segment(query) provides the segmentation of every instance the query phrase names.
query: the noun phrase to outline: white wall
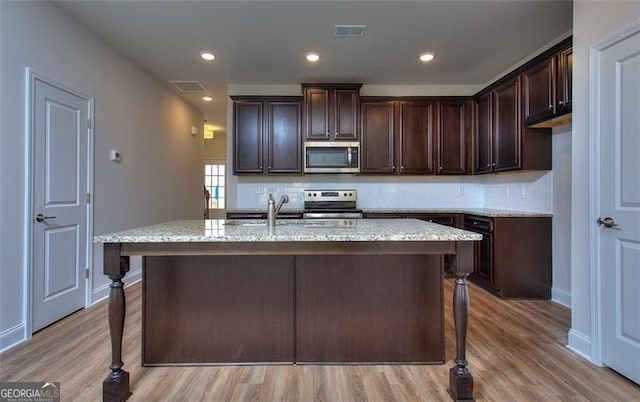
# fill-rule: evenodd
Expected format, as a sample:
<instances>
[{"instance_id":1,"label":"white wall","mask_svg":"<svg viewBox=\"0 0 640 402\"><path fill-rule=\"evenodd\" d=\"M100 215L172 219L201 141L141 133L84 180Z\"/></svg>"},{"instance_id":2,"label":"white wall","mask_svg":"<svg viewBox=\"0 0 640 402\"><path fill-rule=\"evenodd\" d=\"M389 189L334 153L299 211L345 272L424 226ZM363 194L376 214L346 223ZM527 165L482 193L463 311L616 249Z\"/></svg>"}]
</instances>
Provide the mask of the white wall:
<instances>
[{"instance_id":1,"label":"white wall","mask_svg":"<svg viewBox=\"0 0 640 402\"><path fill-rule=\"evenodd\" d=\"M95 153L94 232L98 234L179 218L197 218L201 217L202 171L202 140L190 135L192 124L201 127L203 118L200 112L177 97L164 86L124 58L80 24L70 18L51 2L0 2L1 97L0 114L0 178L1 182L0 215L0 351L28 337L26 325L28 288L25 275L27 256L25 230L27 216L25 186L26 143L25 120L25 68L29 67L95 99ZM102 274L101 247L96 245L93 268L93 286L99 287L109 282ZM109 149L118 149L122 155L122 163L109 162L108 155ZM103 295L98 288L95 296Z\"/></svg>"},{"instance_id":2,"label":"white wall","mask_svg":"<svg viewBox=\"0 0 640 402\"><path fill-rule=\"evenodd\" d=\"M589 173L590 167L589 138L590 122L589 103L590 85L589 81L590 49L593 44L640 19L640 1L593 1L575 0L574 5L574 27L573 50L574 57L573 74L573 117L572 144L571 239L571 292L572 320L568 346L590 358L594 359L592 340L592 326L591 315L594 308L591 296L590 234L595 217L590 215L590 180Z\"/></svg>"},{"instance_id":3,"label":"white wall","mask_svg":"<svg viewBox=\"0 0 640 402\"><path fill-rule=\"evenodd\" d=\"M553 129L552 145L553 149L552 159L553 167L553 225L552 229L553 245L552 251L553 257L552 299L566 306L571 307L571 184L571 158L572 124Z\"/></svg>"}]
</instances>

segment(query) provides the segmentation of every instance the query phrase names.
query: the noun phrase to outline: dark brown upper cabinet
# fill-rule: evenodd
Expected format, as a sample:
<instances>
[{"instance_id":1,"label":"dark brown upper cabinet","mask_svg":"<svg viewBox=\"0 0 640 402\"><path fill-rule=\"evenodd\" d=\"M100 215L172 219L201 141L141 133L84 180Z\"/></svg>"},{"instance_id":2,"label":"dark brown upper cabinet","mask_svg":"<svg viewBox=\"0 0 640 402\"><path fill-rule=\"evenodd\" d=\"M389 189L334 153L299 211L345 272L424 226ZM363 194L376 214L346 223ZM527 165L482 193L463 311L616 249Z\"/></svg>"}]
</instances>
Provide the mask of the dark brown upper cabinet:
<instances>
[{"instance_id":1,"label":"dark brown upper cabinet","mask_svg":"<svg viewBox=\"0 0 640 402\"><path fill-rule=\"evenodd\" d=\"M435 174L435 165L434 160L436 156L435 148L436 142L434 137L436 129L437 109L438 104L434 101L429 101L420 100L416 101L398 101L400 117L400 127L398 139L398 158L400 165L400 169L395 173L404 174L415 174L430 175Z\"/></svg>"},{"instance_id":2,"label":"dark brown upper cabinet","mask_svg":"<svg viewBox=\"0 0 640 402\"><path fill-rule=\"evenodd\" d=\"M359 90L363 84L302 84L304 99L304 117L305 137L307 141L350 141L358 140L359 116Z\"/></svg>"},{"instance_id":3,"label":"dark brown upper cabinet","mask_svg":"<svg viewBox=\"0 0 640 402\"><path fill-rule=\"evenodd\" d=\"M396 104L394 100L362 100L361 105L362 138L361 145L361 173L393 174L396 170L395 161Z\"/></svg>"},{"instance_id":4,"label":"dark brown upper cabinet","mask_svg":"<svg viewBox=\"0 0 640 402\"><path fill-rule=\"evenodd\" d=\"M463 175L468 174L470 141L472 132L472 102L463 100L449 100L439 102L439 111L437 143L437 151L438 155L437 164L438 168L436 173L440 175Z\"/></svg>"},{"instance_id":5,"label":"dark brown upper cabinet","mask_svg":"<svg viewBox=\"0 0 640 402\"><path fill-rule=\"evenodd\" d=\"M234 104L234 174L302 174L301 122L302 98L298 97L232 97Z\"/></svg>"},{"instance_id":6,"label":"dark brown upper cabinet","mask_svg":"<svg viewBox=\"0 0 640 402\"><path fill-rule=\"evenodd\" d=\"M519 114L520 108L520 87L518 77L514 78L494 89L493 94L493 135L492 158L492 167L495 172L512 170L520 168L520 139L521 123Z\"/></svg>"},{"instance_id":7,"label":"dark brown upper cabinet","mask_svg":"<svg viewBox=\"0 0 640 402\"><path fill-rule=\"evenodd\" d=\"M477 97L475 103L474 174L521 170L551 170L551 141L550 130L538 130L523 127L523 112L520 100L520 76L512 76Z\"/></svg>"},{"instance_id":8,"label":"dark brown upper cabinet","mask_svg":"<svg viewBox=\"0 0 640 402\"><path fill-rule=\"evenodd\" d=\"M560 50L544 58L530 67L521 74L522 80L522 93L524 117L524 125L528 127L552 127L568 123L572 120L568 115L572 109L572 74L573 56L570 42Z\"/></svg>"},{"instance_id":9,"label":"dark brown upper cabinet","mask_svg":"<svg viewBox=\"0 0 640 402\"><path fill-rule=\"evenodd\" d=\"M492 152L493 142L492 107L493 91L487 91L479 96L475 103L475 111L474 115L476 120L475 125L475 139L474 143L475 157L475 162L474 171L476 174L489 173L493 170Z\"/></svg>"},{"instance_id":10,"label":"dark brown upper cabinet","mask_svg":"<svg viewBox=\"0 0 640 402\"><path fill-rule=\"evenodd\" d=\"M394 174L413 174L428 175L435 174L436 140L438 105L437 101L416 99L410 100L378 99L365 99L361 102L362 164L361 173Z\"/></svg>"}]
</instances>

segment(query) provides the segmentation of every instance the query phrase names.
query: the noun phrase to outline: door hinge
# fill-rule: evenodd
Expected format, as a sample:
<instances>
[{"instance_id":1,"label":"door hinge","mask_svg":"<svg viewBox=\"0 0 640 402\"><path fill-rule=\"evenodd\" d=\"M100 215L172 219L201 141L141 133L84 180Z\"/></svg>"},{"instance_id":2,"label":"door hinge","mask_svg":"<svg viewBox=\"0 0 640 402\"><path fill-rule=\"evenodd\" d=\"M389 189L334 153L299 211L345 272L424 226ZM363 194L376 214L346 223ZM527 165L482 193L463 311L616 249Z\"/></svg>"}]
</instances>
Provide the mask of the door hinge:
<instances>
[{"instance_id":1,"label":"door hinge","mask_svg":"<svg viewBox=\"0 0 640 402\"><path fill-rule=\"evenodd\" d=\"M90 193L86 193L85 198L86 203L90 203L91 201L91 195Z\"/></svg>"},{"instance_id":2,"label":"door hinge","mask_svg":"<svg viewBox=\"0 0 640 402\"><path fill-rule=\"evenodd\" d=\"M88 279L90 278L90 272L89 268L86 268L85 271L85 278Z\"/></svg>"},{"instance_id":3,"label":"door hinge","mask_svg":"<svg viewBox=\"0 0 640 402\"><path fill-rule=\"evenodd\" d=\"M92 119L87 119L87 128L90 129L92 128Z\"/></svg>"}]
</instances>

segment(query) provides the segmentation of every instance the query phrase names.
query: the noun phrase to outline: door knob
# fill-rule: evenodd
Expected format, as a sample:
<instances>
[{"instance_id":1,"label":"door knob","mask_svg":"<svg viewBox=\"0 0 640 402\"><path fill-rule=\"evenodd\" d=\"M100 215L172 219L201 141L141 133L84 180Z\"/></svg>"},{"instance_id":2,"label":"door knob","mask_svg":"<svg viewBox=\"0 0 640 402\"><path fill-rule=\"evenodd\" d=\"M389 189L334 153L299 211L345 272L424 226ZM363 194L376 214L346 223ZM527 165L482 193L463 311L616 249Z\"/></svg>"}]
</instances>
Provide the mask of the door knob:
<instances>
[{"instance_id":1,"label":"door knob","mask_svg":"<svg viewBox=\"0 0 640 402\"><path fill-rule=\"evenodd\" d=\"M41 223L48 219L54 219L57 217L53 216L46 216L41 213L38 213L36 216L36 221Z\"/></svg>"},{"instance_id":2,"label":"door knob","mask_svg":"<svg viewBox=\"0 0 640 402\"><path fill-rule=\"evenodd\" d=\"M603 224L606 228L610 228L618 226L615 222L611 217L605 217L604 220L599 217L596 222L599 225L597 226L602 226Z\"/></svg>"}]
</instances>

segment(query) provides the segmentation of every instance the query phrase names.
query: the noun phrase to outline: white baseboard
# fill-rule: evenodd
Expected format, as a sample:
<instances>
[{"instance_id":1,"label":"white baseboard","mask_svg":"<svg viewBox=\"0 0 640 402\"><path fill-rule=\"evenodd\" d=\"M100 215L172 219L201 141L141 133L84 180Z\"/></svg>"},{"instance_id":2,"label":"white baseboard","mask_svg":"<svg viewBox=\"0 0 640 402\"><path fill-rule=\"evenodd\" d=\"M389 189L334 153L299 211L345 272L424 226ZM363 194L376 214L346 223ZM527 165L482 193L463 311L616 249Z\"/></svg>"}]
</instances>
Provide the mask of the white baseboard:
<instances>
[{"instance_id":1,"label":"white baseboard","mask_svg":"<svg viewBox=\"0 0 640 402\"><path fill-rule=\"evenodd\" d=\"M565 290L557 288L552 288L551 293L552 302L553 301L566 307L571 308L571 293Z\"/></svg>"},{"instance_id":2,"label":"white baseboard","mask_svg":"<svg viewBox=\"0 0 640 402\"><path fill-rule=\"evenodd\" d=\"M24 323L15 326L1 332L0 333L0 353L10 349L27 339L26 334L26 328Z\"/></svg>"},{"instance_id":3,"label":"white baseboard","mask_svg":"<svg viewBox=\"0 0 640 402\"><path fill-rule=\"evenodd\" d=\"M99 302L107 298L108 298L110 287L110 282L95 289L92 294L92 306ZM142 277L142 273L141 269L139 269L134 271L130 271L125 277L123 281L125 284L125 288L140 281Z\"/></svg>"},{"instance_id":4,"label":"white baseboard","mask_svg":"<svg viewBox=\"0 0 640 402\"><path fill-rule=\"evenodd\" d=\"M575 353L579 355L592 362L591 355L591 338L573 329L568 332L568 343L567 347Z\"/></svg>"}]
</instances>

